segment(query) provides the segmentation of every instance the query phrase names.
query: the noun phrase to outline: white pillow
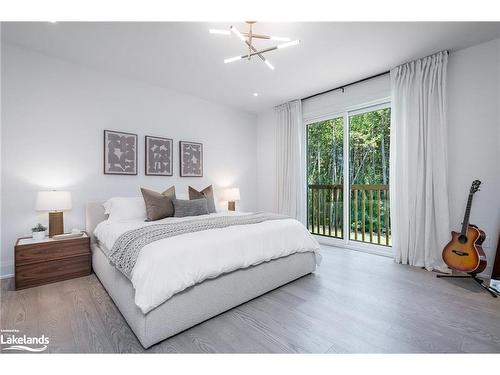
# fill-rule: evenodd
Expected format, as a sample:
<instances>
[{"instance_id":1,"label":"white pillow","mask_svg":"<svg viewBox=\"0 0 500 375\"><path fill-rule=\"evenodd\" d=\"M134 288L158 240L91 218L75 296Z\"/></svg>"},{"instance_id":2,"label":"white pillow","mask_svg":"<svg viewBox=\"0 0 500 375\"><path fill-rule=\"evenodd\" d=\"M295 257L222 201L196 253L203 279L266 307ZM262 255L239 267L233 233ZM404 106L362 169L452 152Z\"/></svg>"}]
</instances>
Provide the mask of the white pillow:
<instances>
[{"instance_id":1,"label":"white pillow","mask_svg":"<svg viewBox=\"0 0 500 375\"><path fill-rule=\"evenodd\" d=\"M103 205L105 212L103 212L107 215L109 215L111 210L111 205L112 201L113 200L109 199L107 201L103 203Z\"/></svg>"},{"instance_id":2,"label":"white pillow","mask_svg":"<svg viewBox=\"0 0 500 375\"><path fill-rule=\"evenodd\" d=\"M146 218L146 210L145 203L143 197L114 197L111 198L103 204L104 210L105 208L105 213L109 215L108 220L111 221L124 221L137 220L144 221Z\"/></svg>"}]
</instances>

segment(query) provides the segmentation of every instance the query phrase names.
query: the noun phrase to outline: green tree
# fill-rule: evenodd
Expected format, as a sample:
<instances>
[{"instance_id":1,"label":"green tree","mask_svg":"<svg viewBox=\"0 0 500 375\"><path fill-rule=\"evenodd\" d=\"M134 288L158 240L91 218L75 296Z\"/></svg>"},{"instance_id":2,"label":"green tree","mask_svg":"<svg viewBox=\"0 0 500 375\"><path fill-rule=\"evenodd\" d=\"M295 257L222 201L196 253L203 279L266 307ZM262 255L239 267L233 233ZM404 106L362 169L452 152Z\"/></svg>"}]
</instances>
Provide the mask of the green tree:
<instances>
[{"instance_id":1,"label":"green tree","mask_svg":"<svg viewBox=\"0 0 500 375\"><path fill-rule=\"evenodd\" d=\"M351 185L369 185L380 184L387 185L389 180L389 164L390 120L391 112L390 108L377 110L349 116L349 180ZM308 125L307 132L307 176L309 185L343 185L343 154L344 128L343 117L333 119L322 121ZM385 221L389 220L384 196L382 203L381 227L385 229ZM331 196L324 196L325 208L320 208L321 214L329 207ZM312 195L308 194L309 209L318 210L312 207ZM378 228L377 217L371 218L373 227ZM368 210L368 201L364 208L358 201L359 210ZM365 227L368 227L368 215L365 215ZM351 203L351 218L355 214ZM357 227L362 227L359 221ZM323 217L329 217L328 213ZM321 198L315 196L316 200ZM353 223L350 224L353 230Z\"/></svg>"},{"instance_id":2,"label":"green tree","mask_svg":"<svg viewBox=\"0 0 500 375\"><path fill-rule=\"evenodd\" d=\"M351 184L387 184L389 172L389 154L390 108L350 116L349 120L350 136L350 178Z\"/></svg>"},{"instance_id":3,"label":"green tree","mask_svg":"<svg viewBox=\"0 0 500 375\"><path fill-rule=\"evenodd\" d=\"M341 184L343 180L343 117L327 120L312 124L308 126L308 184Z\"/></svg>"}]
</instances>

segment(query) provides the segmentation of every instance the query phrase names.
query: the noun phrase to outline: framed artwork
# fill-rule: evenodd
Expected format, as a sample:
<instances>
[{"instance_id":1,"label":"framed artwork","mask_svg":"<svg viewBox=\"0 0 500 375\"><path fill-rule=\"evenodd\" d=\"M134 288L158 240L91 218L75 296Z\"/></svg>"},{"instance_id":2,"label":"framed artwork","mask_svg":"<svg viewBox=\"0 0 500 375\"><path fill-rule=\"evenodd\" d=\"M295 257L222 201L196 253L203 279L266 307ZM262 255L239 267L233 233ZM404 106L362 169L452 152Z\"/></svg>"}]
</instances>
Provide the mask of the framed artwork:
<instances>
[{"instance_id":1,"label":"framed artwork","mask_svg":"<svg viewBox=\"0 0 500 375\"><path fill-rule=\"evenodd\" d=\"M194 142L181 141L179 142L180 164L180 177L203 177L203 144Z\"/></svg>"},{"instance_id":2,"label":"framed artwork","mask_svg":"<svg viewBox=\"0 0 500 375\"><path fill-rule=\"evenodd\" d=\"M127 175L137 175L137 135L135 134L109 130L104 130L104 174Z\"/></svg>"},{"instance_id":3,"label":"framed artwork","mask_svg":"<svg viewBox=\"0 0 500 375\"><path fill-rule=\"evenodd\" d=\"M155 137L151 136L145 136L145 175L158 176L173 176L173 140L168 138Z\"/></svg>"}]
</instances>

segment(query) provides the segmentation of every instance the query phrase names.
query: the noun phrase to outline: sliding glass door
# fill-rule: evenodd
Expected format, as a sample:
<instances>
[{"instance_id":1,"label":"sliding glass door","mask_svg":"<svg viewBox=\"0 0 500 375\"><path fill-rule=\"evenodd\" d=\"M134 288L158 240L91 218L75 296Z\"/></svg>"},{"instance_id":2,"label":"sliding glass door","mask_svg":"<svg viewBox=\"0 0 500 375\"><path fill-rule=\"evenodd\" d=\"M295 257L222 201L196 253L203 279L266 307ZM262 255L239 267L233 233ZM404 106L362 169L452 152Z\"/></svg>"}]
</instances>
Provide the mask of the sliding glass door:
<instances>
[{"instance_id":1,"label":"sliding glass door","mask_svg":"<svg viewBox=\"0 0 500 375\"><path fill-rule=\"evenodd\" d=\"M343 223L344 219L343 206L344 157L343 153L344 131L344 119L342 116L310 124L307 128L307 136L308 196L308 222L311 233L339 238L343 238Z\"/></svg>"},{"instance_id":2,"label":"sliding glass door","mask_svg":"<svg viewBox=\"0 0 500 375\"><path fill-rule=\"evenodd\" d=\"M390 107L382 106L378 108L369 108L349 113L349 163L350 205L349 215L350 223L350 240L390 246L389 190L389 145Z\"/></svg>"},{"instance_id":3,"label":"sliding glass door","mask_svg":"<svg viewBox=\"0 0 500 375\"><path fill-rule=\"evenodd\" d=\"M354 245L361 243L387 246L391 246L389 199L389 154L390 106L388 102L379 105L361 108L344 112L319 121L309 123L306 128L307 138L307 197L308 227L311 233L343 240L344 243Z\"/></svg>"}]
</instances>

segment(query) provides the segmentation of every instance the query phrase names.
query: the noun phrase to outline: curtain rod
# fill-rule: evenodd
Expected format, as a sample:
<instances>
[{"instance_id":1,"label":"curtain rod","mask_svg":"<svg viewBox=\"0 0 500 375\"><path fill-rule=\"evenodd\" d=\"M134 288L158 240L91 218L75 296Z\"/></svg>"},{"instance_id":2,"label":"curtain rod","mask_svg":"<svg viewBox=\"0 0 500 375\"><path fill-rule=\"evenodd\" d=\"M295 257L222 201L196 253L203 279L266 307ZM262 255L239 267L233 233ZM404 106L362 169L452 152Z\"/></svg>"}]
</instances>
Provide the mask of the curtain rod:
<instances>
[{"instance_id":1,"label":"curtain rod","mask_svg":"<svg viewBox=\"0 0 500 375\"><path fill-rule=\"evenodd\" d=\"M359 80L346 84L337 87L321 92L305 97L301 99L303 101L321 95L338 90L342 89L342 90L347 87L372 79L385 75L390 73L390 71L386 71L379 73Z\"/></svg>"},{"instance_id":2,"label":"curtain rod","mask_svg":"<svg viewBox=\"0 0 500 375\"><path fill-rule=\"evenodd\" d=\"M334 88L318 93L302 98L301 101L303 101L321 95L341 89L343 91L346 87L354 85L368 80L382 76L390 73L390 71L388 70L359 80L343 85ZM447 55L451 54L449 50L445 50L444 51ZM429 55L422 58L428 57L433 55L436 53Z\"/></svg>"}]
</instances>

